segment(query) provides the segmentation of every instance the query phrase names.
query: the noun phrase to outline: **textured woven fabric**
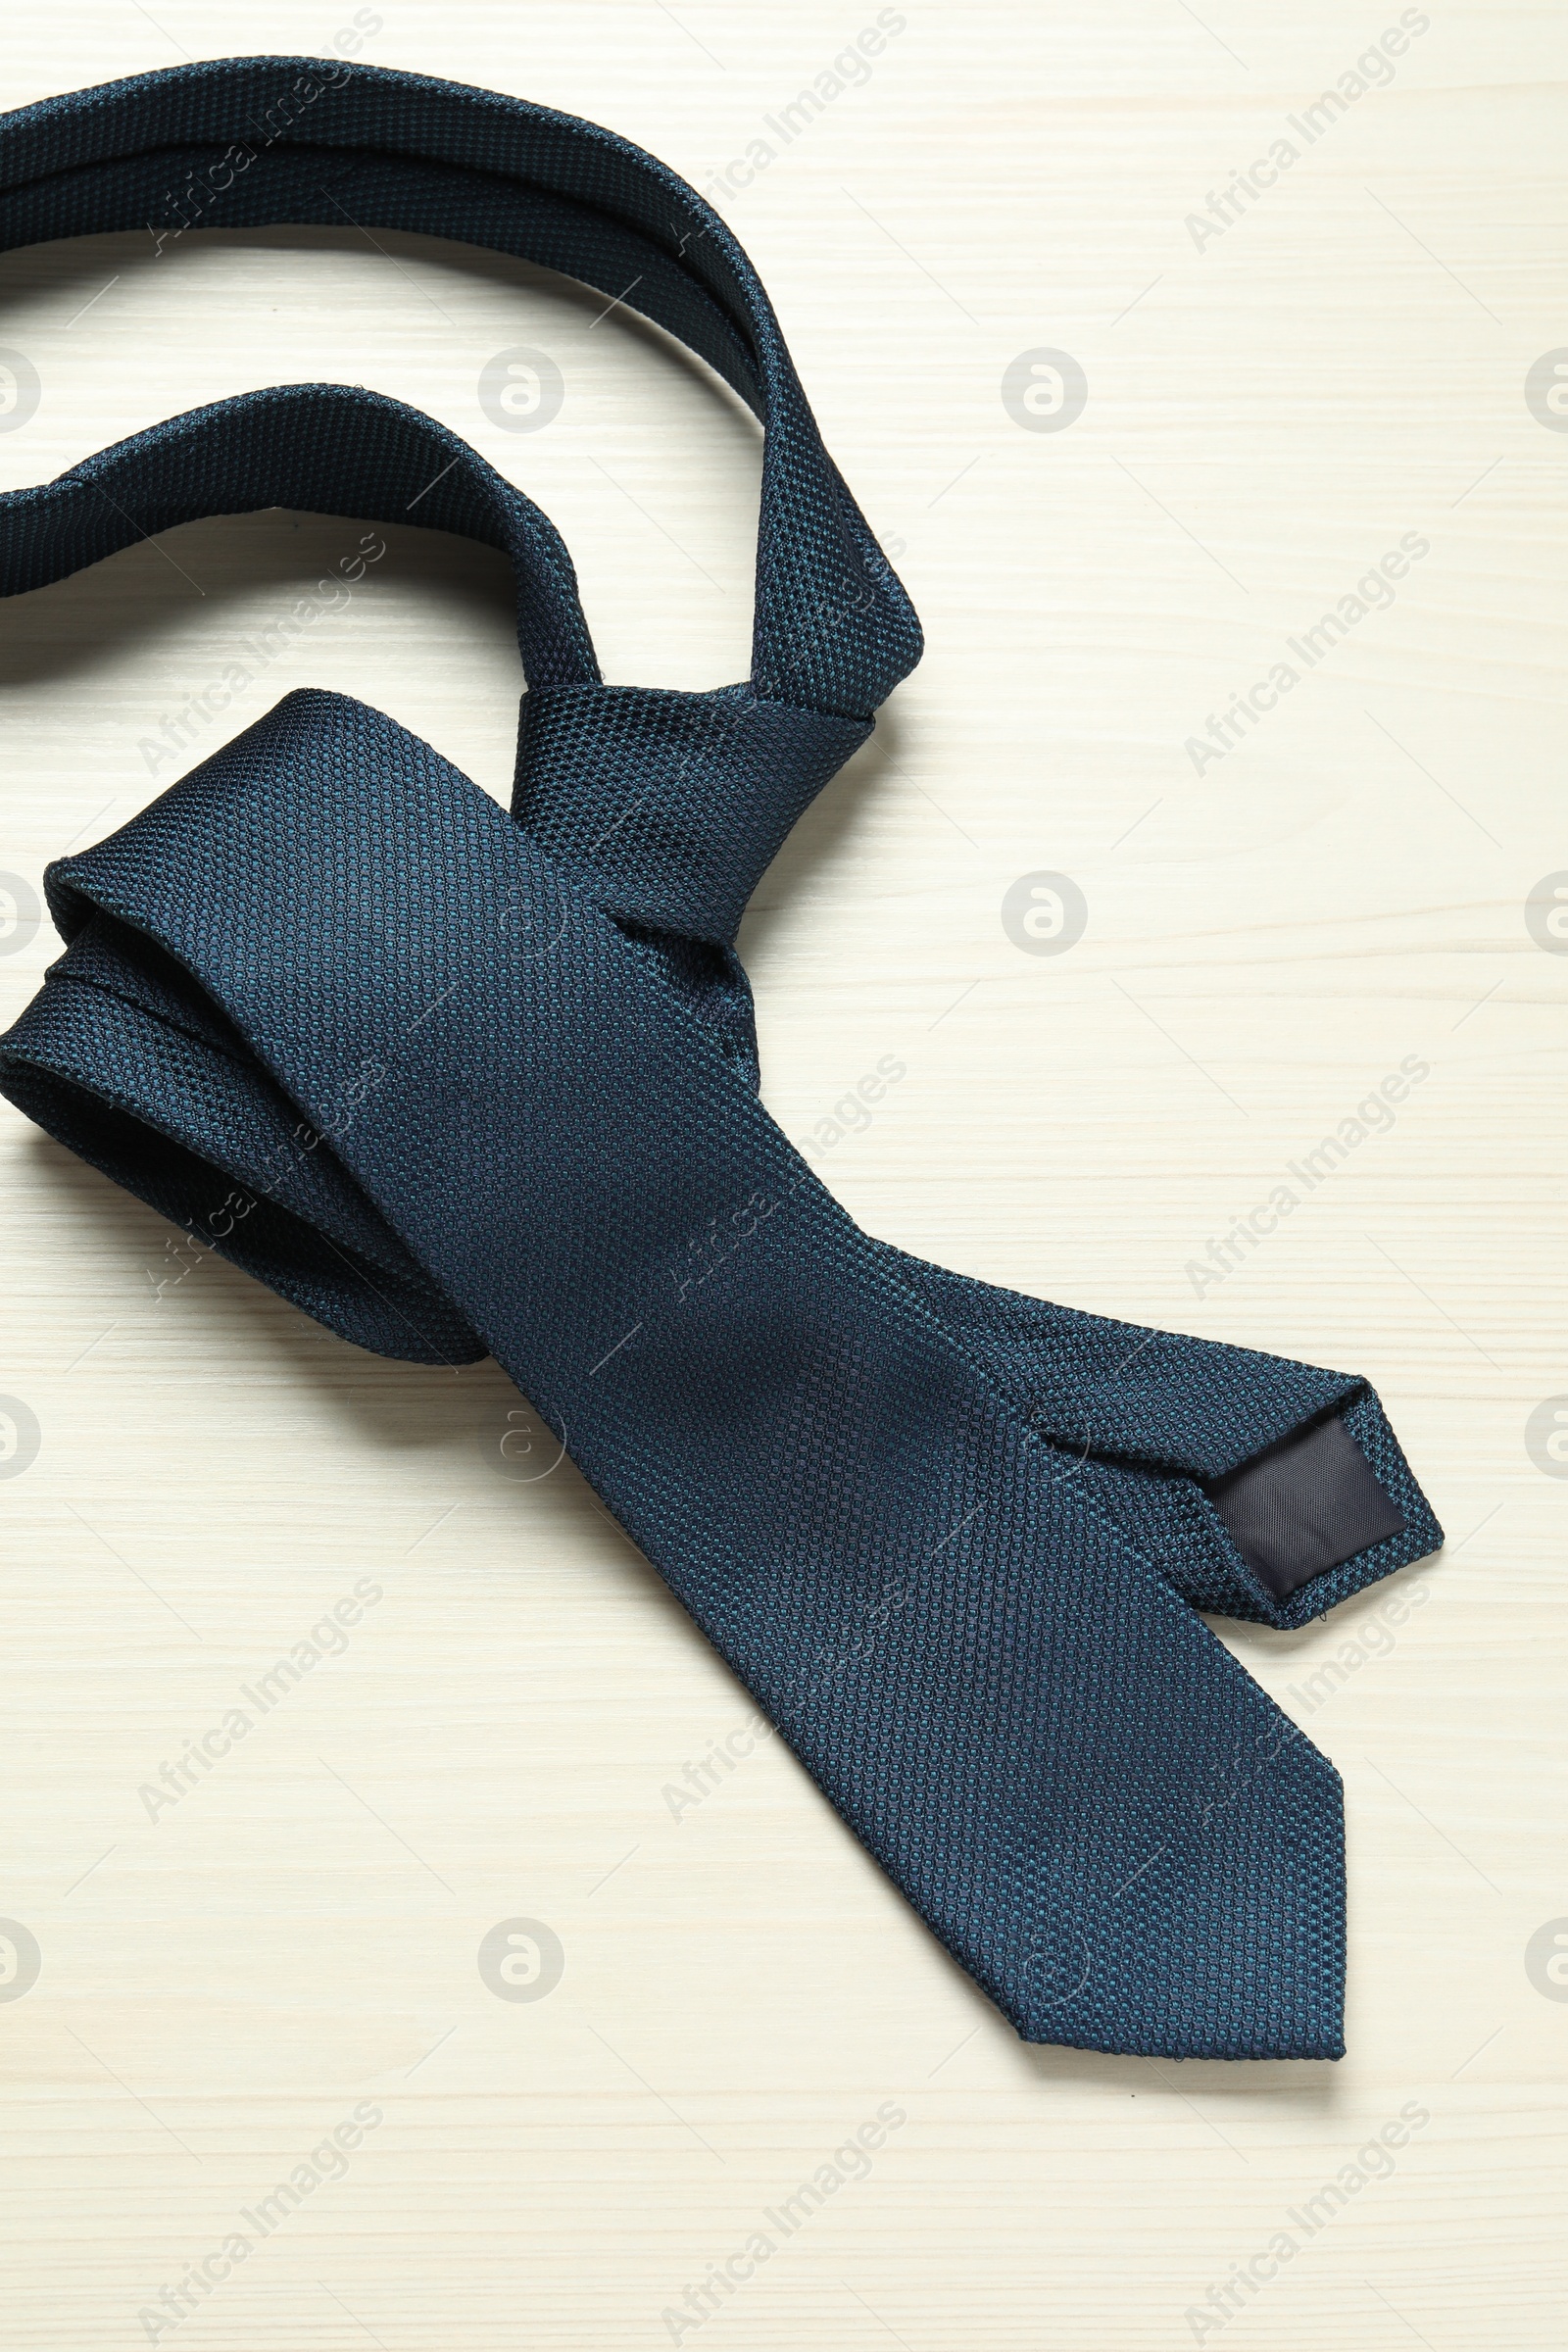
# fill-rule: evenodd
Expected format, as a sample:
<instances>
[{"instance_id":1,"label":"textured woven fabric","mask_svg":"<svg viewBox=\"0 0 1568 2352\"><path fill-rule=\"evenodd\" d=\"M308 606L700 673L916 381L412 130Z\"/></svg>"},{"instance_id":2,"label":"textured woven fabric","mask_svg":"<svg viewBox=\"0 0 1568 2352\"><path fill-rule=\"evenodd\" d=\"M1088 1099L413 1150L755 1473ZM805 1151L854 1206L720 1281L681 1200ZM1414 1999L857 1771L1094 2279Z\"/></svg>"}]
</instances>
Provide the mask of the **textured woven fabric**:
<instances>
[{"instance_id":1,"label":"textured woven fabric","mask_svg":"<svg viewBox=\"0 0 1568 2352\"><path fill-rule=\"evenodd\" d=\"M0 589L19 594L186 517L280 504L415 520L507 549L515 569L525 696L511 815L394 721L340 695L293 693L101 846L49 869L49 904L68 950L0 1048L3 1091L73 1150L350 1340L410 1361L500 1360L885 1870L1026 2037L1172 2056L1336 2056L1343 2049L1344 1851L1339 1779L1201 1623L1199 1608L1293 1627L1442 1541L1374 1396L1359 1379L1047 1305L920 1262L858 1230L760 1104L750 996L732 942L745 902L795 817L868 733L877 705L919 657L915 616L822 447L764 295L730 233L689 187L614 134L525 104L415 76L288 59L177 68L0 118L0 235L9 244L104 228L342 219L451 235L527 255L643 308L725 374L766 426L753 677L710 696L603 685L564 549L544 516L450 433L374 393L315 385L255 394L154 427L40 488L0 497ZM1301 1504L1270 1478L1264 1573L1225 1518L1254 1464L1290 1457ZM1316 1542L1324 1563L1293 1586L1271 1563Z\"/></svg>"}]
</instances>

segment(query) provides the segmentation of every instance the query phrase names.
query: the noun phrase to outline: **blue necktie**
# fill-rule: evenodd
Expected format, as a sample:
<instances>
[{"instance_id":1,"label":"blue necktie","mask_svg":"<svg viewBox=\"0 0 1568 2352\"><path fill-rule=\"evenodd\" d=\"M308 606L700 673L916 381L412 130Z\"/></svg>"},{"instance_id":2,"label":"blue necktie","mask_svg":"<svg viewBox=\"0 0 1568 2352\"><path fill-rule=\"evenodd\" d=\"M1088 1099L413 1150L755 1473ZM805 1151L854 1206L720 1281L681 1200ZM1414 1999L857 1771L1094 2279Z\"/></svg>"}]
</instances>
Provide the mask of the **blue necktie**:
<instances>
[{"instance_id":1,"label":"blue necktie","mask_svg":"<svg viewBox=\"0 0 1568 2352\"><path fill-rule=\"evenodd\" d=\"M752 678L711 694L604 685L564 548L545 516L454 434L368 390L299 385L237 397L161 424L0 504L0 592L22 594L189 518L278 506L423 524L506 550L515 573L524 696L512 813L379 711L330 692L292 693L99 847L50 867L47 896L68 949L0 1049L0 1086L52 1136L351 1341L418 1363L498 1359L933 1932L1028 2039L1152 2055L1337 2057L1343 2049L1344 1834L1339 1777L1201 1623L1200 1609L1294 1628L1443 1540L1372 1392L1357 1378L1059 1308L944 1271L860 1232L760 1104L750 992L732 942L749 895L800 812L869 733L876 708L920 655L917 619L823 447L764 293L730 231L684 181L611 131L521 102L403 73L268 58L193 65L45 101L0 119L0 246L121 228L354 221L485 243L571 275L658 320L717 369L765 425Z\"/></svg>"}]
</instances>

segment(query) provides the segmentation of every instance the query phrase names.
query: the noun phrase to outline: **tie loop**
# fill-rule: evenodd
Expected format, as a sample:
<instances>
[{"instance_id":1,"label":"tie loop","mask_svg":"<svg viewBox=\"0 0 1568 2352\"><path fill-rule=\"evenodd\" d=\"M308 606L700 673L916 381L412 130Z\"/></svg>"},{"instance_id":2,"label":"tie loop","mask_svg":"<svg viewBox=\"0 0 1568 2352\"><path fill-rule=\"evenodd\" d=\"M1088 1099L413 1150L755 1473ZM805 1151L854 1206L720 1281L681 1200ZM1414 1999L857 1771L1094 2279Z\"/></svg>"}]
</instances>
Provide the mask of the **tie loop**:
<instances>
[{"instance_id":1,"label":"tie loop","mask_svg":"<svg viewBox=\"0 0 1568 2352\"><path fill-rule=\"evenodd\" d=\"M0 248L144 226L159 254L189 226L243 228L276 222L399 229L485 245L569 275L654 320L701 356L765 425L759 525L753 679L760 695L863 719L920 659L922 633L907 598L823 445L770 303L746 254L720 217L674 172L613 131L527 102L417 74L315 58L258 58L197 62L41 101L0 119ZM76 538L49 495L57 486L0 497L0 594L41 585L156 527L138 508ZM220 404L121 447L167 451L164 492L183 499L179 518L245 508L220 465L206 473L159 437L246 411L244 402ZM431 462L406 488L407 519L505 543L439 495L433 478L456 450L487 476L482 461L425 418ZM537 666L528 616L518 618L529 685L599 675L571 586L564 621L572 662ZM301 388L270 394L308 470L325 405L367 401L350 387L313 386L310 409L286 410ZM291 501L328 512L382 513L348 486ZM375 430L351 418L347 436L372 472L382 460ZM403 467L390 458L382 489L402 490Z\"/></svg>"}]
</instances>

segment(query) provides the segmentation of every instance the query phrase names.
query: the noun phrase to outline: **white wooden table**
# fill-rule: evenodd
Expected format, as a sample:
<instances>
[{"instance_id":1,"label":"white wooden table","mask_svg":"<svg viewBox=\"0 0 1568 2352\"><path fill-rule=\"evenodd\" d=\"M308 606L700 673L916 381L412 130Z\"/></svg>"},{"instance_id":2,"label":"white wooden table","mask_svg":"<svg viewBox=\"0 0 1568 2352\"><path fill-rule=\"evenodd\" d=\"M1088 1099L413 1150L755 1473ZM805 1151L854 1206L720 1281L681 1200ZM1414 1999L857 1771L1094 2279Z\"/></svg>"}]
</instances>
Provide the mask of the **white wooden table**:
<instances>
[{"instance_id":1,"label":"white wooden table","mask_svg":"<svg viewBox=\"0 0 1568 2352\"><path fill-rule=\"evenodd\" d=\"M1527 371L1565 341L1567 19L1544 0L1448 0L1355 75L1400 9L1254 0L986 0L887 11L870 70L835 64L879 12L856 6L382 0L361 55L521 94L612 123L714 193L773 293L829 442L912 591L930 650L865 751L798 828L746 919L770 1106L868 1229L958 1267L1062 1300L1363 1372L1376 1382L1450 1537L1447 1551L1295 1637L1220 1630L1346 1776L1350 1857L1349 2055L1341 2065L1150 2064L1021 2046L773 1742L685 1807L668 1794L752 1706L567 1465L531 1484L499 1467L514 1394L493 1365L451 1377L360 1354L215 1258L172 1280L170 1229L6 1110L0 1121L0 1387L37 1417L37 1460L0 1485L6 1658L0 1911L37 1938L38 1982L0 2009L8 2151L4 2339L17 2352L107 2352L150 2340L144 2312L240 2230L253 2247L161 2341L190 2352L626 2352L630 2346L1118 2352L1193 2344L1531 2352L1562 2344L1560 2126L1568 2006L1526 1947L1567 1909L1560 1733L1568 1484L1526 1424L1568 1386L1562 1200L1567 964L1526 926L1532 888L1568 865L1563 771L1568 432ZM41 247L0 261L0 341L38 370L37 414L0 439L0 484L25 485L170 413L275 380L363 381L437 415L535 495L567 536L609 678L706 687L746 672L759 446L751 421L655 330L528 267L411 237L284 230ZM359 520L277 514L192 526L0 611L0 869L24 877L119 824L179 769L143 747L358 542ZM502 561L404 527L353 595L256 670L227 726L304 683L365 696L505 796L519 689ZM0 28L4 105L194 56L330 48L329 0L72 0ZM548 430L501 430L476 399L484 363L522 341L555 358L566 395ZM1078 884L1088 930L1059 957L1020 954L1001 920L1007 888L1041 870ZM515 1917L544 1922L565 1957L548 1999L498 1999L475 1966L481 1937ZM1271 1231L1255 1211L1407 1059L1428 1073ZM177 1761L316 1628L318 1657L207 1774ZM1052 431L1055 377L1004 405L1007 369L1045 350L1083 369L1083 415ZM1394 550L1423 548L1312 662L1290 652ZM0 960L0 1017L15 1017L52 954L44 932ZM1283 662L1298 679L1235 718L1223 757L1190 748ZM832 1109L884 1057L906 1068L861 1127ZM1337 2200L1320 2194L1399 2115L1426 2117ZM797 2228L776 2219L823 2165L841 2180ZM1208 1250L1252 1218L1221 1280Z\"/></svg>"}]
</instances>

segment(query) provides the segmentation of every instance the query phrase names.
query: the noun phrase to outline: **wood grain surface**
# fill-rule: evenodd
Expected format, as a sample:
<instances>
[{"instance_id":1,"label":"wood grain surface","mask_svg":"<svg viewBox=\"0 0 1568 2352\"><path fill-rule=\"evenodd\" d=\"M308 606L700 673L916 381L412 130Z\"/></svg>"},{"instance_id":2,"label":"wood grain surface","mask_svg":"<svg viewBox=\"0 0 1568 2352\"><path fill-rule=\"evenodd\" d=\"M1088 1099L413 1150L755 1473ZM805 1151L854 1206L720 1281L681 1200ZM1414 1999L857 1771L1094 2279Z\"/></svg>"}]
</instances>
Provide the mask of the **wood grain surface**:
<instances>
[{"instance_id":1,"label":"wood grain surface","mask_svg":"<svg viewBox=\"0 0 1568 2352\"><path fill-rule=\"evenodd\" d=\"M519 94L613 124L710 191L759 264L834 453L915 597L928 656L767 874L741 937L760 999L766 1102L864 1226L924 1255L1058 1300L1354 1370L1375 1381L1449 1536L1446 1550L1296 1635L1218 1630L1345 1775L1350 1862L1349 2056L1340 2065L1148 2063L1021 2046L774 1741L745 1745L752 1705L572 1471L549 1463L499 1370L423 1371L357 1352L172 1230L3 1107L0 1128L0 1385L37 1457L0 1482L5 1642L0 1907L41 1956L24 1998L0 1929L6 2344L17 2351L612 2352L696 2341L704 2352L1149 2352L1169 2347L1545 2352L1562 2344L1562 2083L1568 2037L1562 1735L1568 1385L1562 1211L1568 960L1531 894L1567 868L1568 421L1550 354L1566 344L1568 17L1544 0L1198 0L922 4L347 0L67 0L0 24L3 105L197 56L333 50ZM696 362L604 298L498 256L406 235L214 228L156 247L141 233L30 249L0 260L0 365L36 371L37 410L0 436L0 486L29 485L160 417L259 384L368 383L442 418L539 501L567 537L608 678L699 688L746 673L759 466L757 427ZM237 661L252 673L211 742L304 683L364 696L506 796L519 687L504 563L466 543L396 527L351 595L322 593L364 522L281 513L193 524L0 611L0 869L25 886L0 959L0 1017L21 1011L53 952L24 916L45 862L113 829L182 769L160 730ZM485 364L522 345L554 360L565 396L548 427L519 433L480 405ZM559 1937L564 1974L545 1999L500 1999L477 1966L482 1938L517 1919ZM1068 876L1088 909L1070 952L1023 953L1003 921L1005 894L1027 875ZM163 1805L142 1792L237 1707L249 1733ZM866 1113L853 1091L885 1058L905 1071ZM1400 1068L1422 1072L1387 1118L1364 1104Z\"/></svg>"}]
</instances>

